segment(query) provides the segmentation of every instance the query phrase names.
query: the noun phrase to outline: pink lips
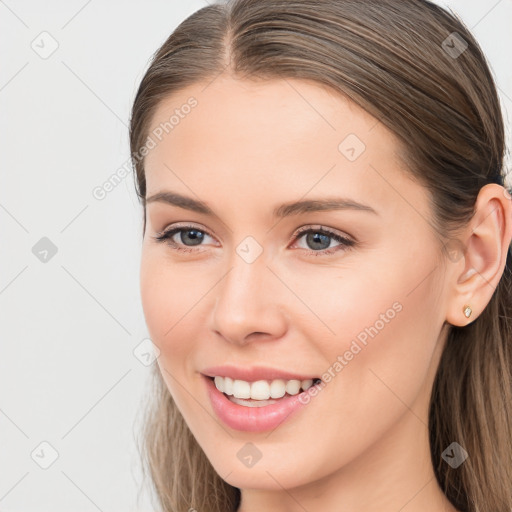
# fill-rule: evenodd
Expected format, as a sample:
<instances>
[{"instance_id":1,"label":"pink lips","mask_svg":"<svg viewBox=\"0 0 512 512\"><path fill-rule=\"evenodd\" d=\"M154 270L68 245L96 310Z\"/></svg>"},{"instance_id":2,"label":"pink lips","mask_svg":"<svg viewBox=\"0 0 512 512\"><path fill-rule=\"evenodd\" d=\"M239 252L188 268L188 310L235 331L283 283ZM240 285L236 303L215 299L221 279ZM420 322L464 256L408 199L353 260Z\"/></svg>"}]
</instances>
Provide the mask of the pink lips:
<instances>
[{"instance_id":1,"label":"pink lips","mask_svg":"<svg viewBox=\"0 0 512 512\"><path fill-rule=\"evenodd\" d=\"M212 377L219 376L251 382L262 380L272 380L276 379L291 380L305 380L318 378L320 377L293 373L283 370L267 367L260 366L244 367L240 367L229 365L222 365L202 369L201 374Z\"/></svg>"},{"instance_id":2,"label":"pink lips","mask_svg":"<svg viewBox=\"0 0 512 512\"><path fill-rule=\"evenodd\" d=\"M219 418L229 427L236 430L255 432L271 430L276 428L287 419L291 417L294 412L304 407L308 404L309 400L302 402L300 397L309 391L304 391L298 394L277 399L277 403L261 407L248 407L236 404L230 401L225 394L216 389L213 379L202 374L213 409ZM226 375L225 371L219 371L219 369L215 369L215 375ZM275 377L267 377L272 380ZM259 379L247 379L250 381ZM257 375L261 377L261 373ZM247 380L246 376L243 380Z\"/></svg>"}]
</instances>

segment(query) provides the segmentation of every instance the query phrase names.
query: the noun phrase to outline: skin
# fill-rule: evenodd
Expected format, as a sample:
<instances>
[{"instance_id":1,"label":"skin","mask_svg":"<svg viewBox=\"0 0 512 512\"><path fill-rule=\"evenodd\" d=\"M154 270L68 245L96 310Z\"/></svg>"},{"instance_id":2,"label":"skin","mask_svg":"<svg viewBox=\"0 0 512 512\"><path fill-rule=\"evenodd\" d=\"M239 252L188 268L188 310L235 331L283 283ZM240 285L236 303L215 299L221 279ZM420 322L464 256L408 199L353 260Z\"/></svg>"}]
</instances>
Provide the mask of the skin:
<instances>
[{"instance_id":1,"label":"skin","mask_svg":"<svg viewBox=\"0 0 512 512\"><path fill-rule=\"evenodd\" d=\"M216 214L212 217L161 202L149 202L141 265L141 296L149 334L161 353L157 361L165 381L188 426L221 478L242 490L240 512L273 511L429 512L454 510L435 481L428 443L428 405L432 384L447 332L447 324L463 326L475 320L487 304L502 274L512 234L512 203L502 187L492 184L481 188L474 220L459 234L468 251L444 260L440 240L427 220L432 218L426 189L410 178L398 157L399 142L383 124L347 99L311 82L294 79L255 83L222 75L209 84L195 84L163 100L150 123L153 130L193 95L199 103L146 156L147 197L167 189L206 202ZM243 366L259 364L320 376L328 370L365 328L371 326L398 301L402 308L336 375L308 405L274 430L260 433L231 430L215 416L199 372L208 366L226 363ZM373 207L378 213L350 210L311 212L275 220L271 211L283 202L332 196L343 196ZM189 240L187 229L173 236L175 243L196 252L180 252L152 237L178 223L190 223L205 234L199 247ZM307 242L307 235L295 236L298 227L319 225L357 242L348 249L332 238ZM337 147L348 134L355 134L367 147L355 161L348 160ZM264 251L250 264L235 252L246 236L252 236ZM241 463L236 453L249 441L263 453L260 460L250 468ZM470 304L474 312L469 320L462 313L463 304ZM334 248L333 254L316 256L323 248Z\"/></svg>"}]
</instances>

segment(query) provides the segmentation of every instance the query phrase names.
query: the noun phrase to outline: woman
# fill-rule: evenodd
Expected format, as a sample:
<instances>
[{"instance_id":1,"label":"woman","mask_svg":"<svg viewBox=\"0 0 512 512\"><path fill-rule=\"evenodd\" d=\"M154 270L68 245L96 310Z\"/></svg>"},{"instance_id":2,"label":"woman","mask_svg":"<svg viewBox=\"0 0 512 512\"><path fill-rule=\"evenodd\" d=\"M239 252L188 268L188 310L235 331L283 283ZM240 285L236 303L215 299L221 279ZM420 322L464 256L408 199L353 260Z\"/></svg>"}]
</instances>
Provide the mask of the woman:
<instances>
[{"instance_id":1,"label":"woman","mask_svg":"<svg viewBox=\"0 0 512 512\"><path fill-rule=\"evenodd\" d=\"M480 47L460 20L426 0L316 0L277 2L273 0L235 0L202 8L180 24L154 56L134 100L130 130L131 149L144 216L140 291L148 330L159 354L155 372L155 395L147 413L142 450L162 510L167 511L451 511L508 512L512 509L511 268L512 210L510 194L504 186L504 127L495 85Z\"/></svg>"}]
</instances>

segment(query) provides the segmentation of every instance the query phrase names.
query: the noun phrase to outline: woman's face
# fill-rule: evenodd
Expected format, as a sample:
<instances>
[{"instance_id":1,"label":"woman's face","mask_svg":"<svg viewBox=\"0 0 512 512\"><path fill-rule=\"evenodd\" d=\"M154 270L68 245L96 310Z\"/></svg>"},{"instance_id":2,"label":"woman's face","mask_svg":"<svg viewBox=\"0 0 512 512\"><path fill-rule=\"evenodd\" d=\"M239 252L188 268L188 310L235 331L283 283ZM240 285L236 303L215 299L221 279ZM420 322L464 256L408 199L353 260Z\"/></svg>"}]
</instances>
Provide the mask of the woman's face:
<instances>
[{"instance_id":1,"label":"woman's face","mask_svg":"<svg viewBox=\"0 0 512 512\"><path fill-rule=\"evenodd\" d=\"M219 475L234 486L273 489L302 485L347 469L376 468L390 460L427 461L427 413L431 387L442 346L447 303L446 278L440 256L440 242L428 222L431 217L427 190L409 178L396 155L398 142L383 124L347 99L309 81L283 80L256 83L223 76L208 84L192 85L162 102L152 120L150 149L145 161L147 185L147 221L142 253L141 290L144 313L151 338L160 351L158 363L164 379L187 424ZM240 368L242 372L258 366L301 376L323 378L324 386L270 428L266 409L234 405L218 391L218 396L233 408L234 424L221 420L210 401L205 369L220 365ZM149 198L162 193L177 194L205 204L213 214ZM329 201L345 201L344 206L306 209L281 206L300 201ZM179 226L183 228L165 241L154 240L157 234Z\"/></svg>"}]
</instances>

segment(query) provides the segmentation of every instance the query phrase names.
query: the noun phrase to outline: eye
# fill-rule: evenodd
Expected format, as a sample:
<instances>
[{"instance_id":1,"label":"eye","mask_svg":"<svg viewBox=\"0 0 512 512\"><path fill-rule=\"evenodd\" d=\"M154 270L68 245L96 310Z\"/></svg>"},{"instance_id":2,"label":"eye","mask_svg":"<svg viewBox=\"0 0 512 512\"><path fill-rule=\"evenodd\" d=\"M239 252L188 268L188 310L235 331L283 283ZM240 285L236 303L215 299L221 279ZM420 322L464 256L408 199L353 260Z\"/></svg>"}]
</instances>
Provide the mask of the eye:
<instances>
[{"instance_id":1,"label":"eye","mask_svg":"<svg viewBox=\"0 0 512 512\"><path fill-rule=\"evenodd\" d=\"M347 250L356 245L355 241L321 226L315 227L310 226L300 229L292 240L301 240L303 237L307 244L311 245L313 249L307 250L308 254L317 256L332 254L340 250ZM192 225L180 225L159 233L152 238L159 242L165 242L174 250L188 252L198 252L197 247L202 246L201 242L207 237L214 238L207 232ZM332 239L340 244L334 247L330 247ZM180 242L177 242L174 238L176 234L180 234Z\"/></svg>"},{"instance_id":2,"label":"eye","mask_svg":"<svg viewBox=\"0 0 512 512\"><path fill-rule=\"evenodd\" d=\"M308 244L315 249L306 251L315 256L332 254L341 250L347 250L352 247L355 246L356 242L349 238L338 234L322 226L310 227L301 228L295 236L296 240L304 239L307 245ZM332 239L340 244L334 247L330 247Z\"/></svg>"},{"instance_id":3,"label":"eye","mask_svg":"<svg viewBox=\"0 0 512 512\"><path fill-rule=\"evenodd\" d=\"M192 252L198 251L193 246L199 246L206 236L211 236L205 231L191 225L187 225L185 226L179 226L159 233L152 238L159 242L165 242L177 251ZM172 238L180 232L180 243L178 243ZM185 245L184 247L179 244L187 244L188 242L192 242L190 246Z\"/></svg>"}]
</instances>

